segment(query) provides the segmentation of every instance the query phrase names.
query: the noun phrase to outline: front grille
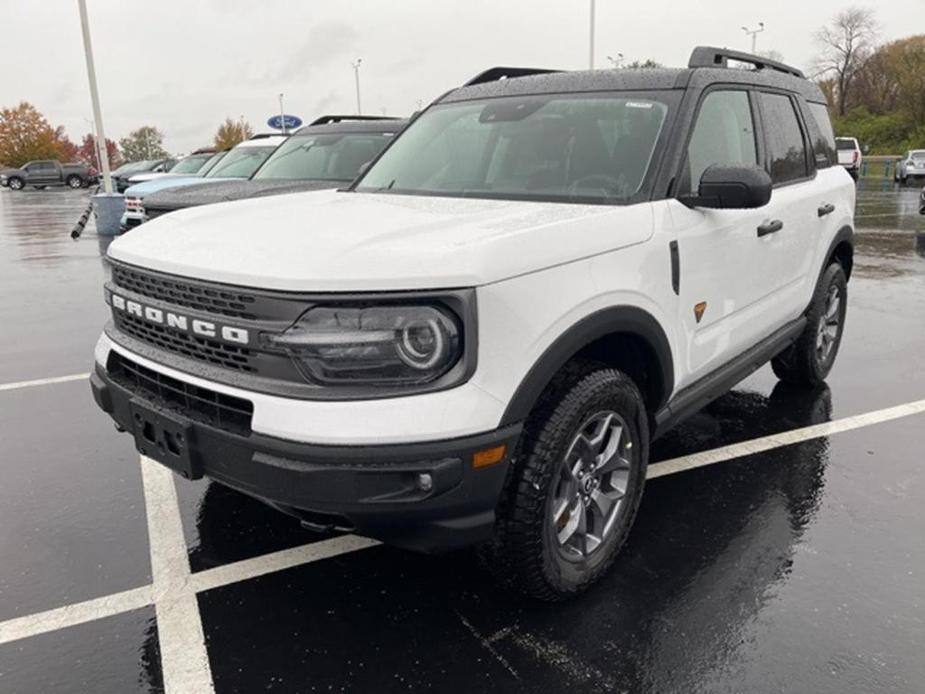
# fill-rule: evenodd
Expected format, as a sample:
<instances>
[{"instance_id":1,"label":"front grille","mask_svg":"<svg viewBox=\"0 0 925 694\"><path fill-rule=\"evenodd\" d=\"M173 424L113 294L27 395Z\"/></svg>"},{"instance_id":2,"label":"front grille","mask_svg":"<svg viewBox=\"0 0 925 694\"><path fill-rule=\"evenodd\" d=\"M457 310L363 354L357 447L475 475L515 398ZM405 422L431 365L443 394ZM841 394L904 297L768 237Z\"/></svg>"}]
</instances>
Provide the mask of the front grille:
<instances>
[{"instance_id":1,"label":"front grille","mask_svg":"<svg viewBox=\"0 0 925 694\"><path fill-rule=\"evenodd\" d=\"M246 400L192 385L167 376L145 367L112 351L107 362L107 370L110 377L115 383L148 400L193 420L243 436L250 435L254 404Z\"/></svg>"},{"instance_id":2,"label":"front grille","mask_svg":"<svg viewBox=\"0 0 925 694\"><path fill-rule=\"evenodd\" d=\"M180 355L217 366L248 373L257 371L254 362L256 355L252 350L169 329L159 325L142 320L133 315L116 310L113 315L116 327L124 333L149 344Z\"/></svg>"},{"instance_id":3,"label":"front grille","mask_svg":"<svg viewBox=\"0 0 925 694\"><path fill-rule=\"evenodd\" d=\"M210 288L172 278L154 276L150 274L138 272L119 265L112 265L112 279L115 284L123 288L156 300L201 311L253 321L258 317L248 308L257 301L255 296L245 292L223 288Z\"/></svg>"}]
</instances>

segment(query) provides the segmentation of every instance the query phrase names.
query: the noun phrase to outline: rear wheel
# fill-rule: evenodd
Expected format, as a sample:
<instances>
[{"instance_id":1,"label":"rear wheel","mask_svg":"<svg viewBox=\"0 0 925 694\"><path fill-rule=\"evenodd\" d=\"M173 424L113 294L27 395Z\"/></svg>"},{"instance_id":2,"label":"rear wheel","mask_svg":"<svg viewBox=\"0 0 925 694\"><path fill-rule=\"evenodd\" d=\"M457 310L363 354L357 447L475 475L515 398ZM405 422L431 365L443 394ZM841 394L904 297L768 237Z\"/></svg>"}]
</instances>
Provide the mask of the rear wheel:
<instances>
[{"instance_id":1,"label":"rear wheel","mask_svg":"<svg viewBox=\"0 0 925 694\"><path fill-rule=\"evenodd\" d=\"M839 349L844 328L847 305L847 280L843 267L834 261L825 271L817 287L807 318L807 324L797 341L790 347L771 361L774 373L784 382L807 387L815 387L822 384L832 368Z\"/></svg>"},{"instance_id":2,"label":"rear wheel","mask_svg":"<svg viewBox=\"0 0 925 694\"><path fill-rule=\"evenodd\" d=\"M67 178L66 181L67 185L72 189L77 189L82 187L83 185L82 179L79 176L73 175Z\"/></svg>"},{"instance_id":3,"label":"rear wheel","mask_svg":"<svg viewBox=\"0 0 925 694\"><path fill-rule=\"evenodd\" d=\"M612 564L628 535L642 495L648 454L648 420L641 394L631 378L615 369L588 367L583 375L545 399L525 429L500 508L495 539L482 550L487 566L509 585L542 600L560 600L583 591L600 578Z\"/></svg>"}]
</instances>

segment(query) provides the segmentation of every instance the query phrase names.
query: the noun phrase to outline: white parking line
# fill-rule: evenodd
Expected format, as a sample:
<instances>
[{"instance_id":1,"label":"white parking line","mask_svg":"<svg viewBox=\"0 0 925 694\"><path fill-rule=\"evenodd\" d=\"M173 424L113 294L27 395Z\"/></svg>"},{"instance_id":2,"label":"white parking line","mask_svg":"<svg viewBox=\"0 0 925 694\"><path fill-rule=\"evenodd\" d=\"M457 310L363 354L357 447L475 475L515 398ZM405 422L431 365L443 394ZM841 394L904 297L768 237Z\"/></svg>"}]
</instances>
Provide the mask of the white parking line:
<instances>
[{"instance_id":1,"label":"white parking line","mask_svg":"<svg viewBox=\"0 0 925 694\"><path fill-rule=\"evenodd\" d=\"M647 479L651 479L722 462L829 435L853 430L925 412L925 400L920 400L889 408L771 435L652 464L647 471Z\"/></svg>"},{"instance_id":2,"label":"white parking line","mask_svg":"<svg viewBox=\"0 0 925 694\"><path fill-rule=\"evenodd\" d=\"M145 607L153 603L153 587L149 585L53 609L0 622L0 645L10 642L78 625Z\"/></svg>"},{"instance_id":3,"label":"white parking line","mask_svg":"<svg viewBox=\"0 0 925 694\"><path fill-rule=\"evenodd\" d=\"M191 574L172 471L141 455L141 464L150 548L152 576L164 687L167 694L193 692L207 694L215 691L195 591L190 589L189 580Z\"/></svg>"},{"instance_id":4,"label":"white parking line","mask_svg":"<svg viewBox=\"0 0 925 694\"><path fill-rule=\"evenodd\" d=\"M54 384L64 383L81 380L89 378L90 373L79 373L69 375L40 379L0 384L0 391L14 390Z\"/></svg>"},{"instance_id":5,"label":"white parking line","mask_svg":"<svg viewBox=\"0 0 925 694\"><path fill-rule=\"evenodd\" d=\"M150 538L153 584L35 614L0 622L0 644L6 643L116 615L155 604L164 683L166 692L214 692L196 594L200 592L379 545L377 541L349 535L312 543L191 574L172 474L160 465L142 457L141 462ZM905 404L768 436L653 464L648 471L648 478L656 478L814 439L925 413L925 399Z\"/></svg>"}]
</instances>

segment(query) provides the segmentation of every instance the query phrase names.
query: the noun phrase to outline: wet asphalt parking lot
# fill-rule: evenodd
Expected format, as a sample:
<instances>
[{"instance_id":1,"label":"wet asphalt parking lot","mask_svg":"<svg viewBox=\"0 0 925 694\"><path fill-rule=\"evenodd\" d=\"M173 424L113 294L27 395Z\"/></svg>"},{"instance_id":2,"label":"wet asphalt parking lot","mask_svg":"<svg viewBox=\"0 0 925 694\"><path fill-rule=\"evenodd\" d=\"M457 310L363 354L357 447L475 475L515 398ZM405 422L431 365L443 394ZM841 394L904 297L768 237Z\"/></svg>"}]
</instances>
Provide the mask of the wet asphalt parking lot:
<instances>
[{"instance_id":1,"label":"wet asphalt parking lot","mask_svg":"<svg viewBox=\"0 0 925 694\"><path fill-rule=\"evenodd\" d=\"M414 555L350 536L320 538L257 502L207 481L187 482L144 460L92 402L85 376L106 311L102 299L104 240L91 227L76 243L67 234L88 201L88 191L0 191L0 685L0 692L490 692L925 692L925 358L925 258L916 253L917 190L864 184L859 197L856 257L844 343L827 387L811 393L786 389L766 367L655 445L645 497L628 544L608 577L586 595L562 605L537 604L497 588L467 552L440 557Z\"/></svg>"}]
</instances>

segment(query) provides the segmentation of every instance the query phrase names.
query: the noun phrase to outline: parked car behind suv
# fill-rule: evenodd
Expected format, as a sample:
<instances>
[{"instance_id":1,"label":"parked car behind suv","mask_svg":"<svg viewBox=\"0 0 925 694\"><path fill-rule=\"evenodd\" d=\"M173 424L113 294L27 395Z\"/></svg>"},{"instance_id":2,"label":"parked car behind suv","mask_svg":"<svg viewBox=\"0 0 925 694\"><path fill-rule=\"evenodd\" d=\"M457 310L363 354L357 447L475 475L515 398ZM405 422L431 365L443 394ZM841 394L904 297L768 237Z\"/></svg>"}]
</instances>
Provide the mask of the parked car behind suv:
<instances>
[{"instance_id":1,"label":"parked car behind suv","mask_svg":"<svg viewBox=\"0 0 925 694\"><path fill-rule=\"evenodd\" d=\"M63 164L55 160L37 160L29 162L18 168L9 168L0 170L0 186L8 187L12 190L21 190L30 185L37 189L41 189L50 186L65 186L76 189L96 183L98 179L98 173L96 169L81 163Z\"/></svg>"},{"instance_id":2,"label":"parked car behind suv","mask_svg":"<svg viewBox=\"0 0 925 694\"><path fill-rule=\"evenodd\" d=\"M350 183L359 174L361 167L376 157L396 133L406 125L407 121L394 118L366 116L329 116L323 116L296 132L267 159L249 180L220 180L179 188L167 188L145 197L141 212L147 218L153 218L174 210L232 200L340 187Z\"/></svg>"},{"instance_id":3,"label":"parked car behind suv","mask_svg":"<svg viewBox=\"0 0 925 694\"><path fill-rule=\"evenodd\" d=\"M212 159L217 150L211 147L199 149L175 162L167 171L154 171L134 174L128 178L129 186L159 178L198 175Z\"/></svg>"},{"instance_id":4,"label":"parked car behind suv","mask_svg":"<svg viewBox=\"0 0 925 694\"><path fill-rule=\"evenodd\" d=\"M838 156L838 163L845 168L854 179L858 180L860 172L862 157L860 146L857 139L852 137L840 137L835 139Z\"/></svg>"},{"instance_id":5,"label":"parked car behind suv","mask_svg":"<svg viewBox=\"0 0 925 694\"><path fill-rule=\"evenodd\" d=\"M92 388L96 402L133 436L139 451L192 480L204 476L263 499L312 527L352 530L405 547L430 551L477 544L490 569L539 599L559 599L582 591L603 575L626 539L642 495L651 441L769 361L780 379L807 387L818 387L833 366L842 336L851 263L855 187L838 162L824 95L797 70L763 58L706 47L695 49L687 68L571 72L494 68L438 99L408 126L349 189L231 202L165 215L110 245L111 280L104 290L113 315L96 348ZM755 70L725 69L728 60L751 63Z\"/></svg>"},{"instance_id":6,"label":"parked car behind suv","mask_svg":"<svg viewBox=\"0 0 925 694\"><path fill-rule=\"evenodd\" d=\"M145 217L142 201L145 190L169 186L171 182L179 184L190 179L194 180L205 177L221 160L228 150L207 152L203 150L190 155L180 161L168 172L161 174L138 174L130 177L130 186L125 192L125 211L120 221L120 227L122 231L142 223Z\"/></svg>"},{"instance_id":7,"label":"parked car behind suv","mask_svg":"<svg viewBox=\"0 0 925 694\"><path fill-rule=\"evenodd\" d=\"M131 185L129 181L132 176L137 174L150 172L157 173L168 171L177 161L169 158L167 159L145 160L133 162L125 164L117 169L111 174L113 186L116 192L123 193Z\"/></svg>"},{"instance_id":8,"label":"parked car behind suv","mask_svg":"<svg viewBox=\"0 0 925 694\"><path fill-rule=\"evenodd\" d=\"M925 177L925 150L909 150L903 158L897 161L894 175L894 179L904 185L910 178L918 178Z\"/></svg>"},{"instance_id":9,"label":"parked car behind suv","mask_svg":"<svg viewBox=\"0 0 925 694\"><path fill-rule=\"evenodd\" d=\"M202 171L194 175L174 177L167 179L162 178L133 185L125 191L126 212L122 219L122 230L139 225L146 218L143 202L147 196L160 190L201 184L209 180L223 180L248 179L289 135L258 134L223 153L218 153L204 166Z\"/></svg>"}]
</instances>

